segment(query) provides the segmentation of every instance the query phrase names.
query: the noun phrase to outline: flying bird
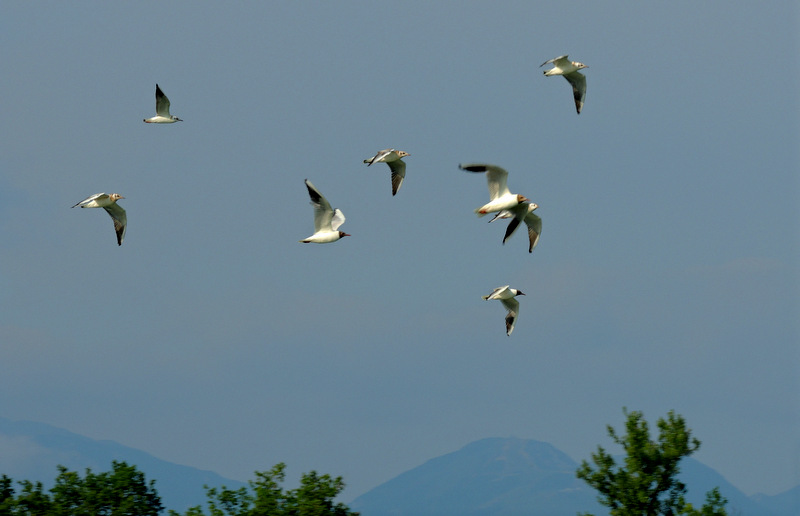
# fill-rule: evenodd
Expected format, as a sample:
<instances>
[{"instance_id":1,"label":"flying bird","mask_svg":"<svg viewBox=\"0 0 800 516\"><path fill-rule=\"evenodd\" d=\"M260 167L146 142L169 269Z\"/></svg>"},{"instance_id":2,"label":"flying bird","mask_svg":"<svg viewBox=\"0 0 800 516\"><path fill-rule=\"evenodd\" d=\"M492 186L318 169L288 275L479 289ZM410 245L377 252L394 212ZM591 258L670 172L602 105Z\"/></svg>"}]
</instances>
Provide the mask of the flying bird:
<instances>
[{"instance_id":1,"label":"flying bird","mask_svg":"<svg viewBox=\"0 0 800 516\"><path fill-rule=\"evenodd\" d=\"M508 312L505 318L507 336L510 336L513 331L518 313L519 303L514 296L525 295L524 293L517 289L509 288L509 285L495 288L491 294L481 297L485 300L500 300Z\"/></svg>"},{"instance_id":2,"label":"flying bird","mask_svg":"<svg viewBox=\"0 0 800 516\"><path fill-rule=\"evenodd\" d=\"M387 163L391 170L392 194L394 196L400 188L404 179L406 170L406 163L400 159L411 154L394 149L386 149L378 152L374 157L363 161L369 166L374 163L381 162Z\"/></svg>"},{"instance_id":3,"label":"flying bird","mask_svg":"<svg viewBox=\"0 0 800 516\"><path fill-rule=\"evenodd\" d=\"M531 253L537 244L542 230L542 222L540 217L532 212L538 208L537 203L529 202L520 203L517 207L498 212L493 219L488 222L492 223L499 218L513 218L508 226L503 241L503 245L516 230L519 227L520 223L524 221L528 229L529 243L529 253Z\"/></svg>"},{"instance_id":4,"label":"flying bird","mask_svg":"<svg viewBox=\"0 0 800 516\"><path fill-rule=\"evenodd\" d=\"M345 217L339 209L333 210L331 206L324 196L320 193L312 183L306 179L305 183L308 190L312 205L314 208L314 219L315 233L305 239L298 241L304 243L327 243L336 241L343 237L352 235L337 230L345 221Z\"/></svg>"},{"instance_id":5,"label":"flying bird","mask_svg":"<svg viewBox=\"0 0 800 516\"><path fill-rule=\"evenodd\" d=\"M72 206L72 208L79 206L82 208L98 208L102 207L111 217L113 221L118 244L121 246L124 238L127 224L127 219L125 210L116 202L120 199L124 199L124 197L116 193L109 194L103 193L98 193L87 198Z\"/></svg>"},{"instance_id":6,"label":"flying bird","mask_svg":"<svg viewBox=\"0 0 800 516\"><path fill-rule=\"evenodd\" d=\"M156 90L155 94L156 100L156 116L142 120L146 123L172 123L183 120L170 114L169 110L170 106L170 101L157 84L156 85Z\"/></svg>"},{"instance_id":7,"label":"flying bird","mask_svg":"<svg viewBox=\"0 0 800 516\"><path fill-rule=\"evenodd\" d=\"M561 75L571 84L573 91L573 95L577 112L579 115L583 106L586 93L586 77L577 70L588 67L582 63L569 60L567 55L564 55L544 62L540 67L551 63L555 66L551 69L544 71L545 76Z\"/></svg>"},{"instance_id":8,"label":"flying bird","mask_svg":"<svg viewBox=\"0 0 800 516\"><path fill-rule=\"evenodd\" d=\"M490 202L479 208L475 209L475 213L480 217L492 212L496 212L509 209L529 200L529 199L520 194L511 194L507 186L507 179L508 173L500 167L486 164L470 164L464 165L460 164L459 168L466 171L480 173L486 173L490 198Z\"/></svg>"}]
</instances>

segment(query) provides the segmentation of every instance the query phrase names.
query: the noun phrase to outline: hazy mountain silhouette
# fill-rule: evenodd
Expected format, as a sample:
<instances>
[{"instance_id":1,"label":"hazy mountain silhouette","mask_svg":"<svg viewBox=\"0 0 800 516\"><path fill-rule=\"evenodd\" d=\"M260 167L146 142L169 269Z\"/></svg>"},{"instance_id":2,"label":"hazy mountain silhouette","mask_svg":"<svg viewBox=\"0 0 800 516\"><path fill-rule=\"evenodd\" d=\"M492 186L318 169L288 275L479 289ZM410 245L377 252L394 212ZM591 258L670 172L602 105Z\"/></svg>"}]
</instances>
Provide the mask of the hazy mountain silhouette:
<instances>
[{"instance_id":1,"label":"hazy mountain silhouette","mask_svg":"<svg viewBox=\"0 0 800 516\"><path fill-rule=\"evenodd\" d=\"M25 421L17 422L0 417L0 475L4 474L16 481L21 480L41 481L46 488L51 487L58 473L56 466L60 464L83 475L87 467L96 473L111 471L113 460L124 461L143 472L147 481L156 480L155 486L165 508L181 511L192 505L205 504L206 498L203 486L218 487L224 485L235 490L246 483L225 478L215 473L164 461L137 449L130 448L109 440L95 440L45 424Z\"/></svg>"},{"instance_id":2,"label":"hazy mountain silhouette","mask_svg":"<svg viewBox=\"0 0 800 516\"><path fill-rule=\"evenodd\" d=\"M575 477L576 464L572 459L549 444L533 440L488 438L467 445L459 451L435 458L371 490L353 501L351 507L366 516L435 515L439 516L460 515L516 515L520 514L558 516L563 515L574 516L579 510L601 512L603 508L595 501L596 493Z\"/></svg>"},{"instance_id":3,"label":"hazy mountain silhouette","mask_svg":"<svg viewBox=\"0 0 800 516\"><path fill-rule=\"evenodd\" d=\"M518 516L571 516L584 511L599 515L609 512L596 501L597 493L574 475L579 464L548 443L514 438L488 438L471 443L459 450L433 459L396 477L358 497L349 506L364 516ZM797 516L800 512L796 488L780 495L749 498L714 470L691 458L682 460L680 478L688 486L687 499L699 508L704 501L706 492L715 487L728 499L728 513L743 516Z\"/></svg>"},{"instance_id":4,"label":"hazy mountain silhouette","mask_svg":"<svg viewBox=\"0 0 800 516\"><path fill-rule=\"evenodd\" d=\"M596 492L574 476L578 463L548 443L514 438L488 438L471 443L459 450L430 460L361 495L348 505L365 516L561 516L585 511L600 515L608 513L596 500ZM12 421L0 417L0 475L5 474L15 480L41 481L48 489L53 484L59 464L83 474L87 467L98 473L110 470L112 460L125 461L144 473L147 481L153 480L166 508L181 511L192 505L205 505L206 498L203 486L238 488L246 483L225 478L213 472L167 462L141 451L106 440L95 440L42 423ZM702 504L706 492L717 486L728 501L728 514L740 516L797 516L800 512L800 486L774 496L760 494L749 498L714 470L691 458L681 461L681 478L688 486L688 498L697 508Z\"/></svg>"}]
</instances>

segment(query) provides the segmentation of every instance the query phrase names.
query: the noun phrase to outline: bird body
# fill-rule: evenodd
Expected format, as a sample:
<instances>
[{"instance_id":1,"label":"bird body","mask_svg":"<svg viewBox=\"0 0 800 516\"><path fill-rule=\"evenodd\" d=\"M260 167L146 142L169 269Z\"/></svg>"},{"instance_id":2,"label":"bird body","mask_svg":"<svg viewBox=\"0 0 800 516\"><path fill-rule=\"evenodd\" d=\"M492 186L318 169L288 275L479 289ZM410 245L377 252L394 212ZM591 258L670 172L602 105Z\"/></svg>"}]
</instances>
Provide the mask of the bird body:
<instances>
[{"instance_id":1,"label":"bird body","mask_svg":"<svg viewBox=\"0 0 800 516\"><path fill-rule=\"evenodd\" d=\"M529 199L520 194L514 194L510 192L507 186L507 179L508 173L500 167L486 164L463 164L458 167L466 171L480 173L486 173L490 198L490 202L474 210L476 214L480 217L492 212L497 212L513 208L524 202L529 201Z\"/></svg>"},{"instance_id":2,"label":"bird body","mask_svg":"<svg viewBox=\"0 0 800 516\"><path fill-rule=\"evenodd\" d=\"M180 118L170 115L169 109L171 105L169 100L157 84L156 85L156 91L155 95L156 99L156 116L142 120L146 123L173 123L178 121L182 121Z\"/></svg>"},{"instance_id":3,"label":"bird body","mask_svg":"<svg viewBox=\"0 0 800 516\"><path fill-rule=\"evenodd\" d=\"M514 329L519 309L519 303L515 298L516 296L525 295L522 291L512 288L508 285L496 288L489 294L481 297L485 300L500 300L508 312L505 319L506 327L506 332L509 337Z\"/></svg>"},{"instance_id":4,"label":"bird body","mask_svg":"<svg viewBox=\"0 0 800 516\"><path fill-rule=\"evenodd\" d=\"M394 196L400 188L404 180L406 169L406 164L401 158L411 155L405 151L401 151L394 149L384 149L371 158L363 160L367 167L374 163L381 162L387 163L391 171L392 195Z\"/></svg>"},{"instance_id":5,"label":"bird body","mask_svg":"<svg viewBox=\"0 0 800 516\"><path fill-rule=\"evenodd\" d=\"M577 112L579 115L583 106L586 93L586 77L578 71L589 67L582 63L569 60L567 54L544 62L541 66L548 64L553 64L553 68L544 71L544 76L562 75L571 85L573 89L573 95Z\"/></svg>"},{"instance_id":6,"label":"bird body","mask_svg":"<svg viewBox=\"0 0 800 516\"><path fill-rule=\"evenodd\" d=\"M299 242L304 243L327 243L334 242L346 236L351 236L337 229L345 222L345 218L340 209L333 210L330 204L311 182L306 179L305 182L314 210L314 219L315 233Z\"/></svg>"},{"instance_id":7,"label":"bird body","mask_svg":"<svg viewBox=\"0 0 800 516\"><path fill-rule=\"evenodd\" d=\"M116 203L120 199L124 199L124 197L116 193L109 194L103 193L98 193L87 198L72 206L72 208L79 206L82 208L104 208L106 212L110 215L113 221L118 244L121 246L123 241L127 225L127 219L125 210Z\"/></svg>"}]
</instances>

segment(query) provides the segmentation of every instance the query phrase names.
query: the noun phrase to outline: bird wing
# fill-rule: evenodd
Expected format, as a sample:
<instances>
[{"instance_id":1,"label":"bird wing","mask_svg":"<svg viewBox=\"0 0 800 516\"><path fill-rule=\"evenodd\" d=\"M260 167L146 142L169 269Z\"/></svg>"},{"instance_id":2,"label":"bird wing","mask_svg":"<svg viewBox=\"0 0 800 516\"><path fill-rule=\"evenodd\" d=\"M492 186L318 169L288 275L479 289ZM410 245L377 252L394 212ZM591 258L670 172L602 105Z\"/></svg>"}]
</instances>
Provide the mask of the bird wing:
<instances>
[{"instance_id":1,"label":"bird wing","mask_svg":"<svg viewBox=\"0 0 800 516\"><path fill-rule=\"evenodd\" d=\"M321 230L332 230L331 223L333 216L333 211L329 203L325 198L314 186L311 182L306 179L305 183L307 187L311 201L311 203L314 208L314 218L315 232L319 232Z\"/></svg>"},{"instance_id":2,"label":"bird wing","mask_svg":"<svg viewBox=\"0 0 800 516\"><path fill-rule=\"evenodd\" d=\"M102 198L109 198L108 194L102 193L99 193L92 195L81 201L72 206L72 208L79 206L87 205L88 207L95 207L93 206L88 206L92 204L97 204L92 202Z\"/></svg>"},{"instance_id":3,"label":"bird wing","mask_svg":"<svg viewBox=\"0 0 800 516\"><path fill-rule=\"evenodd\" d=\"M510 193L507 184L507 179L508 173L500 167L490 166L487 170L487 179L490 196L490 200L493 200Z\"/></svg>"},{"instance_id":4,"label":"bird wing","mask_svg":"<svg viewBox=\"0 0 800 516\"><path fill-rule=\"evenodd\" d=\"M513 208L505 211L509 212L514 216L507 227L505 235L503 239L503 244L505 244L506 240L515 232L521 222L525 217L529 210L530 203L525 202L520 204Z\"/></svg>"},{"instance_id":5,"label":"bird wing","mask_svg":"<svg viewBox=\"0 0 800 516\"><path fill-rule=\"evenodd\" d=\"M387 162L391 170L392 194L395 195L400 188L403 182L405 175L406 169L406 165L401 158L393 161Z\"/></svg>"},{"instance_id":6,"label":"bird wing","mask_svg":"<svg viewBox=\"0 0 800 516\"><path fill-rule=\"evenodd\" d=\"M542 229L542 222L541 218L532 212L529 212L524 219L528 228L529 242L529 253L532 253L538 242Z\"/></svg>"},{"instance_id":7,"label":"bird wing","mask_svg":"<svg viewBox=\"0 0 800 516\"><path fill-rule=\"evenodd\" d=\"M577 111L579 115L583 106L586 92L586 77L578 71L564 75L564 78L571 84L573 91L573 95Z\"/></svg>"},{"instance_id":8,"label":"bird wing","mask_svg":"<svg viewBox=\"0 0 800 516\"><path fill-rule=\"evenodd\" d=\"M125 210L116 203L111 204L111 205L104 207L105 211L110 215L113 221L118 243L121 247L123 241L127 225L127 219Z\"/></svg>"},{"instance_id":9,"label":"bird wing","mask_svg":"<svg viewBox=\"0 0 800 516\"><path fill-rule=\"evenodd\" d=\"M170 118L169 107L170 109L170 101L157 84L156 85L156 91L155 95L156 99L156 111L157 115L165 117Z\"/></svg>"},{"instance_id":10,"label":"bird wing","mask_svg":"<svg viewBox=\"0 0 800 516\"><path fill-rule=\"evenodd\" d=\"M342 211L338 208L334 210L333 215L331 221L331 230L336 231L346 220L344 215Z\"/></svg>"},{"instance_id":11,"label":"bird wing","mask_svg":"<svg viewBox=\"0 0 800 516\"><path fill-rule=\"evenodd\" d=\"M498 218L503 219L513 217L513 213L509 210L503 210L501 211L496 213L496 215L488 222L490 223L498 219Z\"/></svg>"},{"instance_id":12,"label":"bird wing","mask_svg":"<svg viewBox=\"0 0 800 516\"><path fill-rule=\"evenodd\" d=\"M395 150L393 149L386 149L379 151L376 155L369 159L363 161L368 164L368 166L376 162L380 162L381 161L392 152Z\"/></svg>"},{"instance_id":13,"label":"bird wing","mask_svg":"<svg viewBox=\"0 0 800 516\"><path fill-rule=\"evenodd\" d=\"M468 164L459 166L462 170L479 173L484 172L486 173L490 197L490 201L507 194L510 193L507 186L507 171L500 167L487 164Z\"/></svg>"},{"instance_id":14,"label":"bird wing","mask_svg":"<svg viewBox=\"0 0 800 516\"><path fill-rule=\"evenodd\" d=\"M519 303L515 298L510 298L500 300L508 311L505 319L507 335L510 336L513 331L518 313Z\"/></svg>"},{"instance_id":15,"label":"bird wing","mask_svg":"<svg viewBox=\"0 0 800 516\"><path fill-rule=\"evenodd\" d=\"M553 63L554 65L559 66L558 60L559 61L568 59L568 55L564 55L549 60L544 62L539 66L541 67L547 64Z\"/></svg>"},{"instance_id":16,"label":"bird wing","mask_svg":"<svg viewBox=\"0 0 800 516\"><path fill-rule=\"evenodd\" d=\"M498 299L497 295L508 289L510 285L505 285L507 286L503 286L495 288L489 295L483 296L481 297L485 300L494 299Z\"/></svg>"}]
</instances>

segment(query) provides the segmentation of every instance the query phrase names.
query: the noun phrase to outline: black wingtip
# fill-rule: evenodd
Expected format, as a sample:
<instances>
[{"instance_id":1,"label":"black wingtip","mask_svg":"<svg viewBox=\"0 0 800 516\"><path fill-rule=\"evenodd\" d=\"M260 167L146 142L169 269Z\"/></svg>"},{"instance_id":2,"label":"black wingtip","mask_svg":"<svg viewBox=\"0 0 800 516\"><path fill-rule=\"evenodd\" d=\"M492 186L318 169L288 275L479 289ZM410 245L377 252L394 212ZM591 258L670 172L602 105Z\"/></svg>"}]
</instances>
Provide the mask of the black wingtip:
<instances>
[{"instance_id":1,"label":"black wingtip","mask_svg":"<svg viewBox=\"0 0 800 516\"><path fill-rule=\"evenodd\" d=\"M462 170L471 172L475 172L479 173L486 172L487 168L485 166L481 165L465 165L459 164L459 168Z\"/></svg>"}]
</instances>

